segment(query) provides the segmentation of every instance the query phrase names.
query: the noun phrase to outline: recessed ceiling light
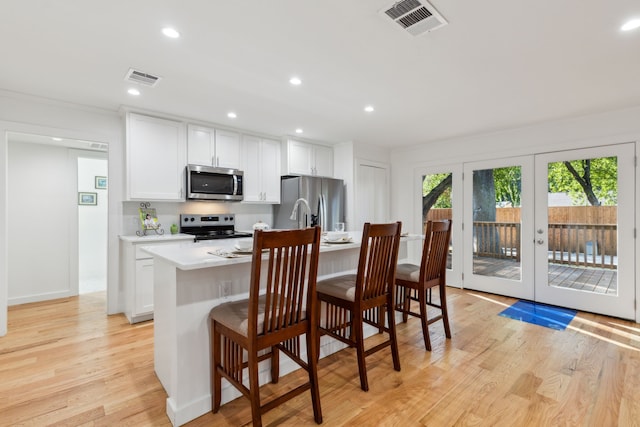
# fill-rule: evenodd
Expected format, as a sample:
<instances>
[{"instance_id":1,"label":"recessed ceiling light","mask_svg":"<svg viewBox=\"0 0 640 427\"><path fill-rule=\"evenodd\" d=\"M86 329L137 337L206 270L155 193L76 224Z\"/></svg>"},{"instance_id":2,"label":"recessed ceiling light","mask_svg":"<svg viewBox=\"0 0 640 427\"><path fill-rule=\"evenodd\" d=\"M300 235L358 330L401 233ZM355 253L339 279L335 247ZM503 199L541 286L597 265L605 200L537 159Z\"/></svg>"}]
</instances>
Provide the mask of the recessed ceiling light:
<instances>
[{"instance_id":1,"label":"recessed ceiling light","mask_svg":"<svg viewBox=\"0 0 640 427\"><path fill-rule=\"evenodd\" d=\"M52 137L52 140L57 141L62 141L62 138L56 137Z\"/></svg>"},{"instance_id":2,"label":"recessed ceiling light","mask_svg":"<svg viewBox=\"0 0 640 427\"><path fill-rule=\"evenodd\" d=\"M302 82L300 78L293 76L289 81L291 84L296 86L301 84Z\"/></svg>"},{"instance_id":3,"label":"recessed ceiling light","mask_svg":"<svg viewBox=\"0 0 640 427\"><path fill-rule=\"evenodd\" d=\"M640 19L632 19L624 24L621 28L621 31L629 31L640 27Z\"/></svg>"},{"instance_id":4,"label":"recessed ceiling light","mask_svg":"<svg viewBox=\"0 0 640 427\"><path fill-rule=\"evenodd\" d=\"M227 115L227 117L233 119L237 118L237 114L234 112L229 112Z\"/></svg>"},{"instance_id":5,"label":"recessed ceiling light","mask_svg":"<svg viewBox=\"0 0 640 427\"><path fill-rule=\"evenodd\" d=\"M298 128L294 131L298 134L302 134L303 133L303 129L299 128Z\"/></svg>"},{"instance_id":6,"label":"recessed ceiling light","mask_svg":"<svg viewBox=\"0 0 640 427\"><path fill-rule=\"evenodd\" d=\"M131 95L135 96L139 96L140 95L140 91L138 89L134 88L129 88L127 92Z\"/></svg>"},{"instance_id":7,"label":"recessed ceiling light","mask_svg":"<svg viewBox=\"0 0 640 427\"><path fill-rule=\"evenodd\" d=\"M180 33L176 30L172 28L168 27L166 27L162 29L162 33L166 36L170 38L178 38L180 37Z\"/></svg>"},{"instance_id":8,"label":"recessed ceiling light","mask_svg":"<svg viewBox=\"0 0 640 427\"><path fill-rule=\"evenodd\" d=\"M374 111L374 107L370 105L366 105L368 106L365 106L364 111L370 113Z\"/></svg>"}]
</instances>

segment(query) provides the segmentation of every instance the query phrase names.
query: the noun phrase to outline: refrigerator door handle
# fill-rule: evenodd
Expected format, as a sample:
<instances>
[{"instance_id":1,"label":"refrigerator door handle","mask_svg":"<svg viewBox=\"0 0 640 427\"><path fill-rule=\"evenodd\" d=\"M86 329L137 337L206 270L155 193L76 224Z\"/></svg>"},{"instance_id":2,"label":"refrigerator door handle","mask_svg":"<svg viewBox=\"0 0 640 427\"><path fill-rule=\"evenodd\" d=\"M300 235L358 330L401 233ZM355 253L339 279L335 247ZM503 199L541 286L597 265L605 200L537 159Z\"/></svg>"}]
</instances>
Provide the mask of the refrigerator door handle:
<instances>
[{"instance_id":1,"label":"refrigerator door handle","mask_svg":"<svg viewBox=\"0 0 640 427\"><path fill-rule=\"evenodd\" d=\"M321 215L320 224L321 230L324 232L329 230L326 229L327 225L326 223L327 221L326 201L324 195L320 195L320 211Z\"/></svg>"}]
</instances>

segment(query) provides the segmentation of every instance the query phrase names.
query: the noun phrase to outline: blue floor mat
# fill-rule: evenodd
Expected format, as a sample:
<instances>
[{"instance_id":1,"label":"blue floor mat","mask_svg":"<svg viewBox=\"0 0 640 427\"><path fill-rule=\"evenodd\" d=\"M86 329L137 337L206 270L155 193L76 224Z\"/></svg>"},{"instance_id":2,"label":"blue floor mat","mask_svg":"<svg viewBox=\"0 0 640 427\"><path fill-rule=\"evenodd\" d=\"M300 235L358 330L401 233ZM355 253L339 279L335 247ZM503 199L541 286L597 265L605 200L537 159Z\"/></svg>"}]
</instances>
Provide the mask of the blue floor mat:
<instances>
[{"instance_id":1,"label":"blue floor mat","mask_svg":"<svg viewBox=\"0 0 640 427\"><path fill-rule=\"evenodd\" d=\"M528 301L520 300L498 314L505 317L530 323L558 330L564 330L573 319L577 312L574 310L547 305Z\"/></svg>"}]
</instances>

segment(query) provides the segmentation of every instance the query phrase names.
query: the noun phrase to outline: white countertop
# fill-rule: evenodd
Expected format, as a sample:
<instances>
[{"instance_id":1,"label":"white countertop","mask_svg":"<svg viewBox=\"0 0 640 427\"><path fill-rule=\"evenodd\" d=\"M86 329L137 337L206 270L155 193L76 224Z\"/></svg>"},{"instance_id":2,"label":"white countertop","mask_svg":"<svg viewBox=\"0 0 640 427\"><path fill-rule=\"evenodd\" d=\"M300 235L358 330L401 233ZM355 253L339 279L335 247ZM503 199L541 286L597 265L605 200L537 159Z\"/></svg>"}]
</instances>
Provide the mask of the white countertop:
<instances>
[{"instance_id":1,"label":"white countertop","mask_svg":"<svg viewBox=\"0 0 640 427\"><path fill-rule=\"evenodd\" d=\"M239 254L233 253L235 244L239 239L221 239L217 240L208 240L196 242L178 242L174 244L150 246L142 246L141 249L155 257L162 259L182 270L188 270L245 263L249 263L253 260L251 254ZM359 248L360 244L361 232L349 233L353 241L348 243L321 243L320 253ZM422 239L421 235L410 235L402 237L403 241ZM211 253L232 253L230 258Z\"/></svg>"},{"instance_id":2,"label":"white countertop","mask_svg":"<svg viewBox=\"0 0 640 427\"><path fill-rule=\"evenodd\" d=\"M162 235L158 235L151 231L148 235L144 236L130 235L119 235L120 240L133 243L156 242L174 241L178 241L193 240L193 236L188 234L174 234L166 233Z\"/></svg>"}]
</instances>

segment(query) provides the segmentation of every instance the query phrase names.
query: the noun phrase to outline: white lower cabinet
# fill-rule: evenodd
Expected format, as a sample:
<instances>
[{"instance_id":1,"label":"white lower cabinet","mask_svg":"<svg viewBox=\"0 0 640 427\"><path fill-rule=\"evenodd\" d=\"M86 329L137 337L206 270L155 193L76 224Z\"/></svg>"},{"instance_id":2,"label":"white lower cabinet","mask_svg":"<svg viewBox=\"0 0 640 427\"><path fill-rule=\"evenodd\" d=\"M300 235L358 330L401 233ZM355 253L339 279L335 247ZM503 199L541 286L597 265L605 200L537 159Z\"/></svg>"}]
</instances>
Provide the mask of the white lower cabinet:
<instances>
[{"instance_id":1,"label":"white lower cabinet","mask_svg":"<svg viewBox=\"0 0 640 427\"><path fill-rule=\"evenodd\" d=\"M163 245L192 240L192 236L181 235L175 236L158 237L155 241L153 236L141 238L131 237L121 237L120 244L120 259L122 275L121 279L123 284L126 301L125 308L125 315L131 324L153 319L154 303L154 261L153 257L141 249L142 246Z\"/></svg>"},{"instance_id":2,"label":"white lower cabinet","mask_svg":"<svg viewBox=\"0 0 640 427\"><path fill-rule=\"evenodd\" d=\"M133 309L132 313L137 317L153 314L153 267L154 263L153 258L148 259L136 259L135 264L135 283L133 299Z\"/></svg>"}]
</instances>

